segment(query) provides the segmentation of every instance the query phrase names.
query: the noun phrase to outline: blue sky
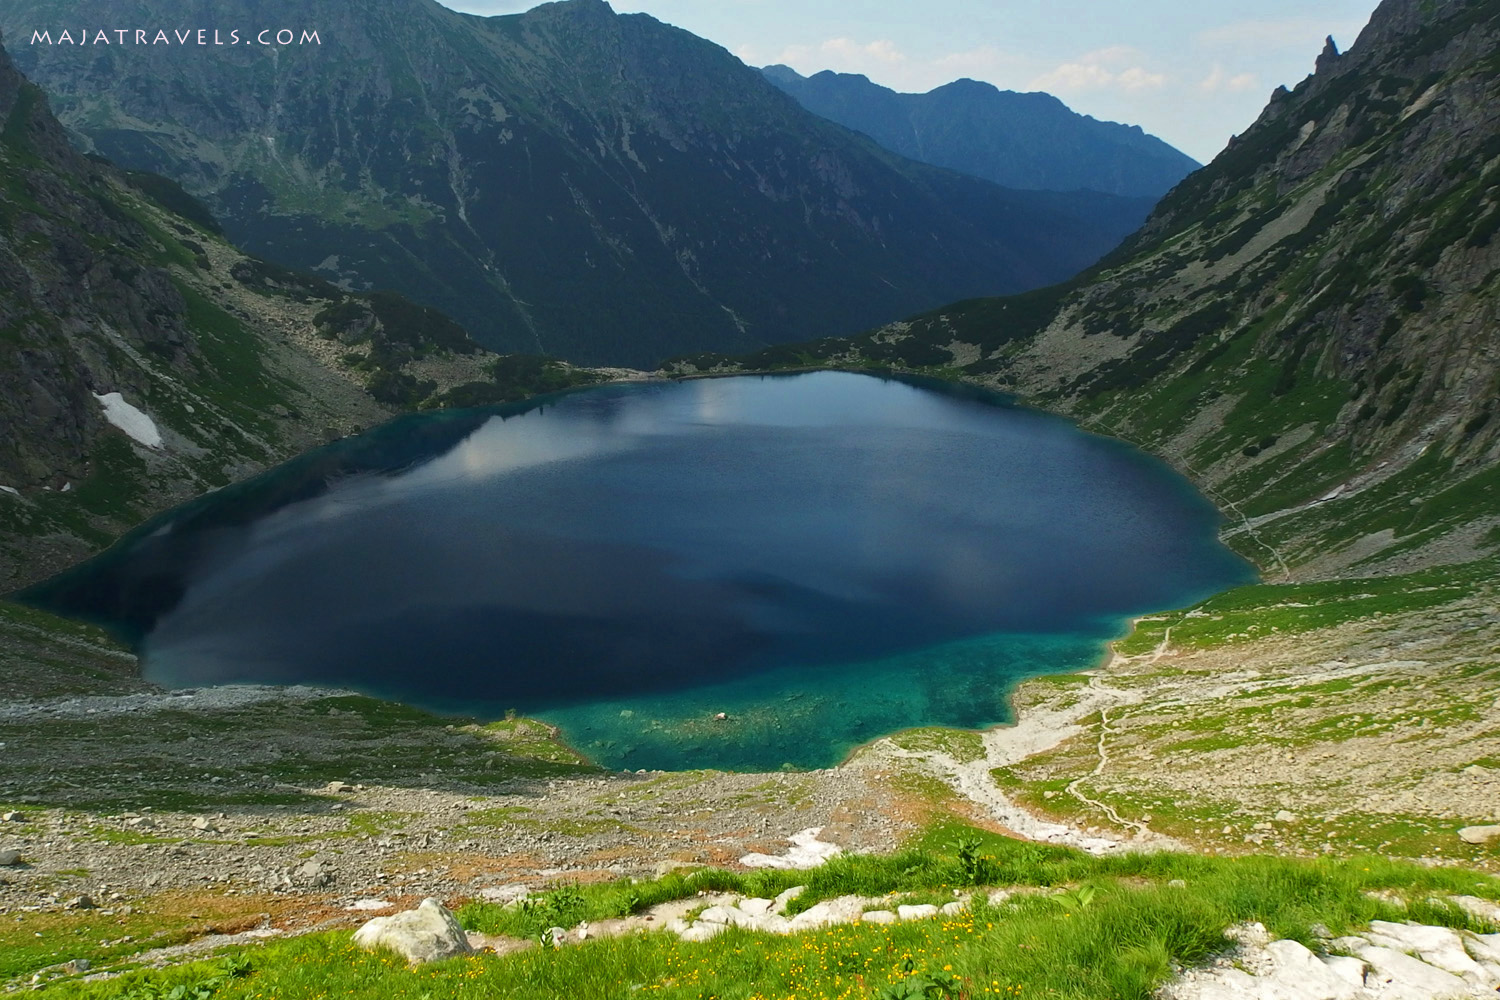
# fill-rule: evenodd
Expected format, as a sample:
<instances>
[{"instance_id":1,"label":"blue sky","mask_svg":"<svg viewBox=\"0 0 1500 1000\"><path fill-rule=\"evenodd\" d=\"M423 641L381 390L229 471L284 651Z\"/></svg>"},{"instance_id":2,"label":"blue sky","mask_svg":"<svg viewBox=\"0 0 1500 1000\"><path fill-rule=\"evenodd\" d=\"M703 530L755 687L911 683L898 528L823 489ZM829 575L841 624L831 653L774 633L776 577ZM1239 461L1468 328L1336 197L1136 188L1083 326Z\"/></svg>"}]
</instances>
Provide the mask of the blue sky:
<instances>
[{"instance_id":1,"label":"blue sky","mask_svg":"<svg viewBox=\"0 0 1500 1000\"><path fill-rule=\"evenodd\" d=\"M807 75L823 69L862 73L879 83L902 91L923 91L961 77L985 80L1007 90L1048 90L1077 111L1103 119L1138 124L1204 162L1256 118L1276 84L1294 84L1308 74L1327 34L1346 49L1368 19L1375 0L920 0L610 0L618 12L645 12L716 42L755 66L783 62ZM482 14L512 13L536 5L524 0L441 0L452 8Z\"/></svg>"}]
</instances>

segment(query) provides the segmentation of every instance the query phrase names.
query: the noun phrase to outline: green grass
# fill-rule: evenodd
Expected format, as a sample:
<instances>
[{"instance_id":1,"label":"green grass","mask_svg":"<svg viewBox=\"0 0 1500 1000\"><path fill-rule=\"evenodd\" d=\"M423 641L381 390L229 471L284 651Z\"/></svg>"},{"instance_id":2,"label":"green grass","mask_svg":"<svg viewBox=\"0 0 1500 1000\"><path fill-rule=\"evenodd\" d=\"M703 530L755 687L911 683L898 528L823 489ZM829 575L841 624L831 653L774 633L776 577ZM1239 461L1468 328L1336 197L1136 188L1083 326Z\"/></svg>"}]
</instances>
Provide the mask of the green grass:
<instances>
[{"instance_id":1,"label":"green grass","mask_svg":"<svg viewBox=\"0 0 1500 1000\"><path fill-rule=\"evenodd\" d=\"M1445 566L1400 576L1294 584L1260 584L1233 589L1184 611L1140 620L1130 635L1115 644L1121 655L1146 655L1159 646L1170 627L1172 648L1205 650L1279 635L1288 636L1389 614L1414 612L1443 605L1465 597L1500 575L1500 559L1490 558L1460 565Z\"/></svg>"},{"instance_id":2,"label":"green grass","mask_svg":"<svg viewBox=\"0 0 1500 1000\"><path fill-rule=\"evenodd\" d=\"M1060 904L1045 891L1017 896L996 908L976 893L970 910L957 916L881 926L851 925L786 937L732 930L706 943L687 944L666 933L643 933L558 949L539 948L502 958L478 954L412 970L392 954L361 952L346 932L316 934L235 952L249 966L244 976L226 978L221 963L200 962L161 972L140 971L111 982L55 984L49 994L98 1000L127 997L147 983L164 988L216 979L215 1000L359 996L373 998L482 998L611 1000L639 994L676 999L869 998L885 986L925 975L947 980L967 997L1037 995L1072 1000L1143 1000L1180 965L1200 964L1228 946L1223 931L1239 921L1261 921L1276 935L1315 945L1315 924L1337 934L1360 929L1373 919L1413 919L1482 931L1491 930L1453 907L1425 902L1434 892L1500 898L1498 880L1463 869L1422 867L1370 857L1336 861L1297 861L1277 857L1215 858L1173 853L1092 857L1069 849L1024 843L953 824L932 828L913 849L889 857L851 856L812 871L739 874L706 870L645 883L561 888L528 907L466 906L460 917L471 928L530 935L549 919L569 924L615 916L702 891L728 890L766 895L799 881L810 887L794 906L850 892L874 896L895 892L938 902L980 877L988 884L1039 887L1094 885L1099 890L1090 905ZM981 872L966 871L951 845L967 838L983 863ZM1367 894L1390 890L1407 903L1405 908Z\"/></svg>"},{"instance_id":3,"label":"green grass","mask_svg":"<svg viewBox=\"0 0 1500 1000\"><path fill-rule=\"evenodd\" d=\"M946 754L958 761L965 763L980 760L985 756L982 735L976 731L931 727L903 731L889 738L899 747L912 752L937 752Z\"/></svg>"}]
</instances>

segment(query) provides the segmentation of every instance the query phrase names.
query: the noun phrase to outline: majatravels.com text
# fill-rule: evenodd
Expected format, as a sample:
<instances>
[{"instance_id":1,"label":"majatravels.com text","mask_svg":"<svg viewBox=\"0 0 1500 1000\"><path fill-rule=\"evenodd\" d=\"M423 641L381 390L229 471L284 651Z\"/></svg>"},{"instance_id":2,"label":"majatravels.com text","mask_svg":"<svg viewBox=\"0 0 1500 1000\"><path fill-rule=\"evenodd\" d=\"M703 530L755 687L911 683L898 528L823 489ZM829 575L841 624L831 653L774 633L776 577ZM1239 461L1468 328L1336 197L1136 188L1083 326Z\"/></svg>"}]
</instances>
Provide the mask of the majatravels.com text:
<instances>
[{"instance_id":1,"label":"majatravels.com text","mask_svg":"<svg viewBox=\"0 0 1500 1000\"><path fill-rule=\"evenodd\" d=\"M318 31L268 28L256 31L209 29L112 29L64 30L55 34L51 31L32 31L31 45L173 45L226 46L258 44L267 46L322 45Z\"/></svg>"}]
</instances>

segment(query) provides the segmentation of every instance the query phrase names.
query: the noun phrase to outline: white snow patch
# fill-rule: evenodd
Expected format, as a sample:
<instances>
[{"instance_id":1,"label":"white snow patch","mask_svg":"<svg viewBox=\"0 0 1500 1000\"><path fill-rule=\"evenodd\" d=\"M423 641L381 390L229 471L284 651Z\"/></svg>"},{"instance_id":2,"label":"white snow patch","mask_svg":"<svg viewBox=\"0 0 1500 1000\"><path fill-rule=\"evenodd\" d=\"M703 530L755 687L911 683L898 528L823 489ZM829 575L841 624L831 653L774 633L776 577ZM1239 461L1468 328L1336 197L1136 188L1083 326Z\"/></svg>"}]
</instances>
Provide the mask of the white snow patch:
<instances>
[{"instance_id":1,"label":"white snow patch","mask_svg":"<svg viewBox=\"0 0 1500 1000\"><path fill-rule=\"evenodd\" d=\"M103 407L105 416L109 423L123 431L135 441L147 447L161 449L163 444L159 430L154 422L147 414L125 401L119 392L102 394L94 394Z\"/></svg>"}]
</instances>

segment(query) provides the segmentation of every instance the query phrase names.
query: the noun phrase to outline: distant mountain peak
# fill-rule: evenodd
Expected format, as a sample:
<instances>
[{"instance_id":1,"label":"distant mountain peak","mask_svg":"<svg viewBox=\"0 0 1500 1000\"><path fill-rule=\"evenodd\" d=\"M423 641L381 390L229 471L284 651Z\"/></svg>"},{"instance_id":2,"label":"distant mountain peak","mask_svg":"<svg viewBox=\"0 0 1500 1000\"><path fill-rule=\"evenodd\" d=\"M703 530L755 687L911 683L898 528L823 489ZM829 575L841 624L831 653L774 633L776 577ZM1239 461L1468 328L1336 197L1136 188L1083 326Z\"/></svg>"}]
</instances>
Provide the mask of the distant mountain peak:
<instances>
[{"instance_id":1,"label":"distant mountain peak","mask_svg":"<svg viewBox=\"0 0 1500 1000\"><path fill-rule=\"evenodd\" d=\"M872 138L895 153L1016 188L1039 190L1093 190L1132 197L1160 197L1198 166L1195 161L1137 127L1099 121L1074 113L1056 96L1040 92L1021 93L1003 90L987 82L963 77L922 94L899 93L859 75L822 71L808 78L783 65L762 69L765 78L811 111Z\"/></svg>"}]
</instances>

